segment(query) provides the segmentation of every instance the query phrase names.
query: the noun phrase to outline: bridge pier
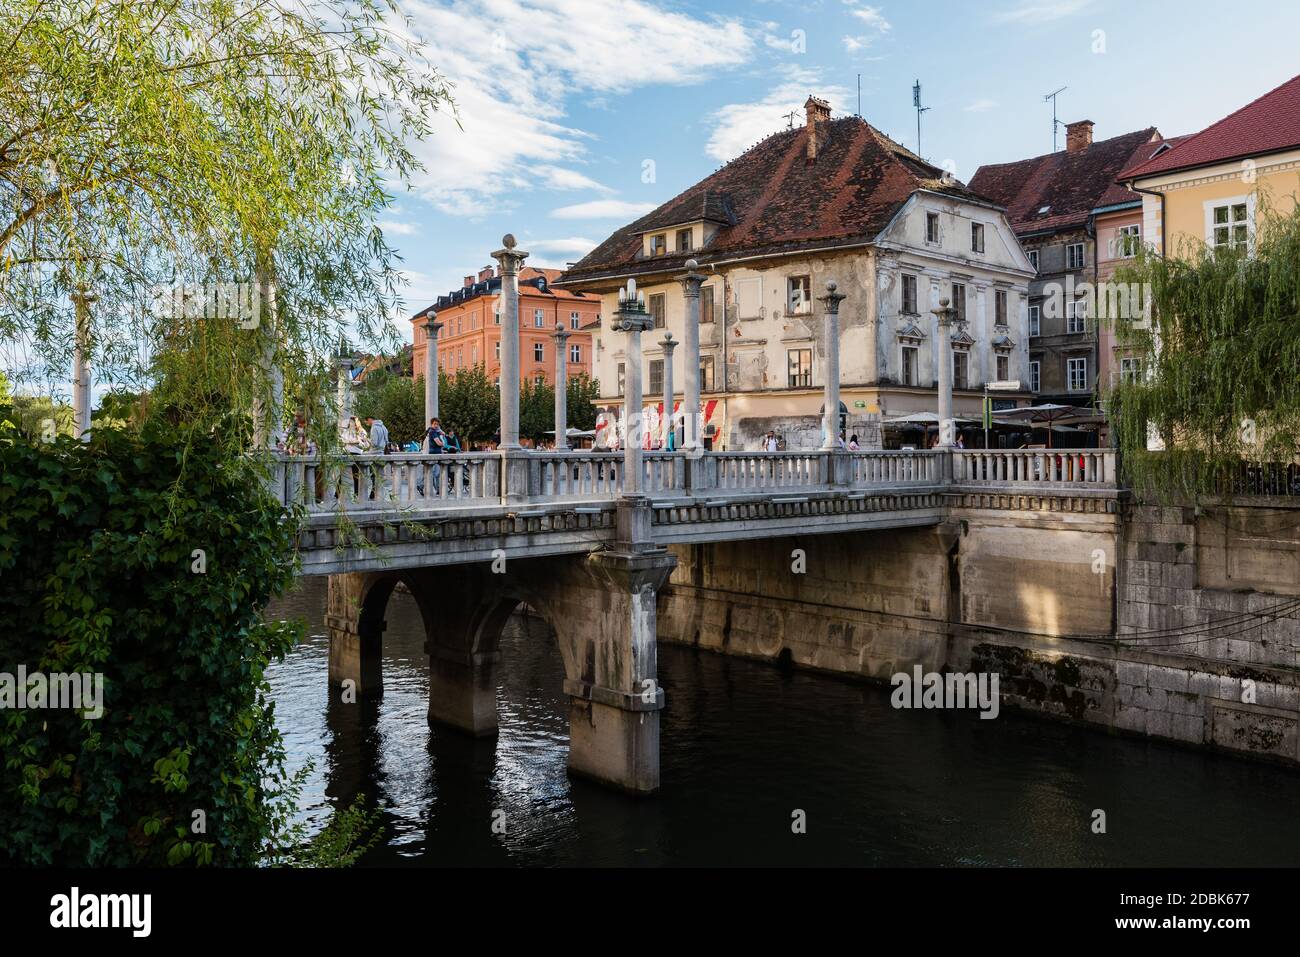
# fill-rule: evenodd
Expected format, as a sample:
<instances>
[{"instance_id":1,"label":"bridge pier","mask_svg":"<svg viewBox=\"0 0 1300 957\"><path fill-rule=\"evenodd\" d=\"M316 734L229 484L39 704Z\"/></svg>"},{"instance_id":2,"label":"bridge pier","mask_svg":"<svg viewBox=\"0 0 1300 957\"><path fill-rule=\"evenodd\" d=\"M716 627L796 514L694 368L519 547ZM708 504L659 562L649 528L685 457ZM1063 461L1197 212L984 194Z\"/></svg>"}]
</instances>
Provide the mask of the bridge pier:
<instances>
[{"instance_id":1,"label":"bridge pier","mask_svg":"<svg viewBox=\"0 0 1300 957\"><path fill-rule=\"evenodd\" d=\"M326 623L329 639L328 677L332 686L351 690L357 698L378 696L382 694L382 635L386 624L383 615L391 585L385 592L382 602L364 603L368 576L360 573L331 575L328 580Z\"/></svg>"},{"instance_id":2,"label":"bridge pier","mask_svg":"<svg viewBox=\"0 0 1300 957\"><path fill-rule=\"evenodd\" d=\"M430 650L430 670L428 720L432 724L442 724L468 733L476 737L495 737L498 731L495 666L500 656L495 652L464 652L440 645L431 645Z\"/></svg>"}]
</instances>

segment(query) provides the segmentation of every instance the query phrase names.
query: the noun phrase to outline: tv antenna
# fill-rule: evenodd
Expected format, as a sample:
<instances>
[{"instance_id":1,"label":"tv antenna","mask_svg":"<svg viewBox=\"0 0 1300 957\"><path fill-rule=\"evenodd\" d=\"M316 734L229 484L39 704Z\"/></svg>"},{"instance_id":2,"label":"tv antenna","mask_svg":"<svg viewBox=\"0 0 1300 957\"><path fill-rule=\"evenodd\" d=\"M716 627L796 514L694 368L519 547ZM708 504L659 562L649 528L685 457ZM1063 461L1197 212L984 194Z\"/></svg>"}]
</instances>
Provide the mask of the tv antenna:
<instances>
[{"instance_id":1,"label":"tv antenna","mask_svg":"<svg viewBox=\"0 0 1300 957\"><path fill-rule=\"evenodd\" d=\"M857 111L856 115L860 118L861 116L861 73L857 73Z\"/></svg>"},{"instance_id":2,"label":"tv antenna","mask_svg":"<svg viewBox=\"0 0 1300 957\"><path fill-rule=\"evenodd\" d=\"M921 85L918 78L913 85L913 103L917 113L917 155L921 157L921 120L922 114L931 108L922 106L921 101Z\"/></svg>"},{"instance_id":3,"label":"tv antenna","mask_svg":"<svg viewBox=\"0 0 1300 957\"><path fill-rule=\"evenodd\" d=\"M1057 118L1057 96L1069 87L1063 86L1057 90L1044 96L1044 101L1051 100L1053 109L1053 124L1052 128L1053 148L1054 153L1057 149L1057 130L1060 122Z\"/></svg>"},{"instance_id":4,"label":"tv antenna","mask_svg":"<svg viewBox=\"0 0 1300 957\"><path fill-rule=\"evenodd\" d=\"M797 116L797 112L792 110L792 111L786 114L782 114L784 118L787 118L788 124L787 128L792 130L794 118Z\"/></svg>"}]
</instances>

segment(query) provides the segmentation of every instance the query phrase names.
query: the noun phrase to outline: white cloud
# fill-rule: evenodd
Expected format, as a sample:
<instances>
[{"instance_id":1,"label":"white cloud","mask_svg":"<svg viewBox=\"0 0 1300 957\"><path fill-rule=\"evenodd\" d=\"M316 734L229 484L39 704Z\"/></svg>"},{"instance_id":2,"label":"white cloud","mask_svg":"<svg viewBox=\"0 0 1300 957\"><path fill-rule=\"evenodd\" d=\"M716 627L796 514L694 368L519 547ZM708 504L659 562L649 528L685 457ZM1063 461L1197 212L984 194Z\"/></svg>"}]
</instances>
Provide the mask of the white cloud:
<instances>
[{"instance_id":1,"label":"white cloud","mask_svg":"<svg viewBox=\"0 0 1300 957\"><path fill-rule=\"evenodd\" d=\"M531 240L524 243L527 249L542 254L563 255L569 254L580 257L591 251L599 243L583 237L570 237L550 239Z\"/></svg>"},{"instance_id":2,"label":"white cloud","mask_svg":"<svg viewBox=\"0 0 1300 957\"><path fill-rule=\"evenodd\" d=\"M720 70L746 63L754 50L754 36L735 19L696 16L663 8L656 0L454 0L448 3L415 0L403 6L415 33L427 43L429 61L452 82L460 126L450 114L431 117L433 135L413 148L427 171L412 178L416 192L446 213L479 217L503 209L505 193L524 188L611 190L586 173L573 168L588 162L587 147L592 135L564 121L566 102L577 94L594 101L648 84L695 84Z\"/></svg>"},{"instance_id":3,"label":"white cloud","mask_svg":"<svg viewBox=\"0 0 1300 957\"><path fill-rule=\"evenodd\" d=\"M651 211L657 207L655 203L641 203L612 199L605 199L586 202L562 207L552 210L551 217L562 219L593 219L610 218L633 219Z\"/></svg>"},{"instance_id":4,"label":"white cloud","mask_svg":"<svg viewBox=\"0 0 1300 957\"><path fill-rule=\"evenodd\" d=\"M852 35L846 34L841 38L847 53L854 54L870 46L877 40L892 30L892 26L876 6L858 6L856 0L845 0L846 5L850 6L849 14L861 21L861 28L867 32Z\"/></svg>"},{"instance_id":5,"label":"white cloud","mask_svg":"<svg viewBox=\"0 0 1300 957\"><path fill-rule=\"evenodd\" d=\"M963 108L965 112L979 113L989 111L997 106L996 101L986 98L982 98L976 100Z\"/></svg>"},{"instance_id":6,"label":"white cloud","mask_svg":"<svg viewBox=\"0 0 1300 957\"><path fill-rule=\"evenodd\" d=\"M996 13L995 19L1002 22L1023 23L1047 23L1067 17L1080 12L1091 5L1091 0L1023 0L1018 6Z\"/></svg>"},{"instance_id":7,"label":"white cloud","mask_svg":"<svg viewBox=\"0 0 1300 957\"><path fill-rule=\"evenodd\" d=\"M411 223L395 221L380 221L376 224L385 234L392 235L412 235L416 233L419 227L415 224Z\"/></svg>"},{"instance_id":8,"label":"white cloud","mask_svg":"<svg viewBox=\"0 0 1300 957\"><path fill-rule=\"evenodd\" d=\"M706 154L722 162L728 162L762 139L788 127L788 114L793 111L795 125L803 125L805 114L804 103L810 94L815 94L829 101L834 109L847 109L852 102L850 91L844 87L823 85L816 71L793 67L785 67L785 80L757 101L726 105L710 115L713 131L706 146Z\"/></svg>"},{"instance_id":9,"label":"white cloud","mask_svg":"<svg viewBox=\"0 0 1300 957\"><path fill-rule=\"evenodd\" d=\"M885 19L878 7L867 6L865 7L856 7L849 11L851 15L861 20L871 30L879 34L889 32L893 26Z\"/></svg>"}]
</instances>

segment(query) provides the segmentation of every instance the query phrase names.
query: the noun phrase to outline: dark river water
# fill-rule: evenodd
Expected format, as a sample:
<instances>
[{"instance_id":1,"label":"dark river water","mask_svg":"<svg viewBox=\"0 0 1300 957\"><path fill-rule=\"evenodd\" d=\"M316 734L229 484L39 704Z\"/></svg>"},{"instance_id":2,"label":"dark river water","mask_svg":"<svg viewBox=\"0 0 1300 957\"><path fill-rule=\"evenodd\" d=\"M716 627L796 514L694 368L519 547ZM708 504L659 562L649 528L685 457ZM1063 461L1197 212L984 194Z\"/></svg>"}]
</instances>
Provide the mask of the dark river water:
<instances>
[{"instance_id":1,"label":"dark river water","mask_svg":"<svg viewBox=\"0 0 1300 957\"><path fill-rule=\"evenodd\" d=\"M361 793L383 813L384 839L361 863L371 865L911 865L1300 866L1300 772L1003 713L995 720L979 720L976 712L894 710L887 688L661 645L658 672L668 700L661 719L661 792L638 800L566 776L567 711L559 653L544 621L520 615L501 644L498 739L479 741L427 724L427 673L420 616L412 599L400 590L389 603L383 660L385 694L377 704L330 703L324 628L325 579L310 579L272 608L275 617L305 617L309 636L271 675L278 719L294 769L314 762L300 813L318 827L333 806ZM1091 831L1095 808L1106 813L1106 834ZM792 833L794 812L806 815L806 833Z\"/></svg>"}]
</instances>

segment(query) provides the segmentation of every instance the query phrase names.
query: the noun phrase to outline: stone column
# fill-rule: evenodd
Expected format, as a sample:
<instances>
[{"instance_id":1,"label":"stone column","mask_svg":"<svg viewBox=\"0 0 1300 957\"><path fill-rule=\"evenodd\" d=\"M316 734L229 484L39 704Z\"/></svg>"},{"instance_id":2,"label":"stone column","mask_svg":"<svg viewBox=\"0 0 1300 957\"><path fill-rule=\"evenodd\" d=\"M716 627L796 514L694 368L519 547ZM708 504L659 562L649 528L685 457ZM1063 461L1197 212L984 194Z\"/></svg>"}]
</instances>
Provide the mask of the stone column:
<instances>
[{"instance_id":1,"label":"stone column","mask_svg":"<svg viewBox=\"0 0 1300 957\"><path fill-rule=\"evenodd\" d=\"M661 430L662 436L661 440L665 449L676 448L675 423L673 417L674 384L673 367L673 355L678 343L673 340L671 332L666 331L662 343L664 358L663 393L664 397L664 417ZM672 440L670 445L670 435Z\"/></svg>"},{"instance_id":2,"label":"stone column","mask_svg":"<svg viewBox=\"0 0 1300 957\"><path fill-rule=\"evenodd\" d=\"M496 709L496 683L495 667L500 657L498 652L478 653L441 645L429 644L430 667L428 721L432 724L442 724L468 733L476 737L492 737L498 733L498 717ZM438 623L440 627L451 623Z\"/></svg>"},{"instance_id":3,"label":"stone column","mask_svg":"<svg viewBox=\"0 0 1300 957\"><path fill-rule=\"evenodd\" d=\"M839 318L838 314L839 306L845 296L836 292L837 284L832 280L826 283L827 295L818 298L823 305L825 338L823 428L825 435L822 448L827 451L838 449L837 440L839 426L840 386L840 365L839 361L840 343Z\"/></svg>"},{"instance_id":4,"label":"stone column","mask_svg":"<svg viewBox=\"0 0 1300 957\"><path fill-rule=\"evenodd\" d=\"M939 447L946 448L953 446L955 439L955 432L952 408L952 359L951 326L956 310L950 306L948 298L939 299L939 308L932 310L937 320L937 333L935 341L935 360L937 364L938 382L938 395L937 408L939 423Z\"/></svg>"},{"instance_id":5,"label":"stone column","mask_svg":"<svg viewBox=\"0 0 1300 957\"><path fill-rule=\"evenodd\" d=\"M561 322L557 322L553 336L555 345L556 363L555 384L555 451L568 450L567 437L567 340L570 335Z\"/></svg>"},{"instance_id":6,"label":"stone column","mask_svg":"<svg viewBox=\"0 0 1300 957\"><path fill-rule=\"evenodd\" d=\"M968 360L968 387L982 388L984 383L994 378L994 369L990 367L993 355L991 347L992 339L988 305L990 286L984 283L975 283L974 287L976 295L976 306L975 333L971 336L975 341L970 351L972 356Z\"/></svg>"},{"instance_id":7,"label":"stone column","mask_svg":"<svg viewBox=\"0 0 1300 957\"><path fill-rule=\"evenodd\" d=\"M598 600L584 601L585 629L591 632L594 655L581 680L565 680L565 690L570 696L570 746L568 764L571 772L634 793L650 793L659 787L659 713L664 705L664 693L657 683L657 624L656 597L677 562L665 549L633 554L615 551L594 553L587 558L587 567L599 591Z\"/></svg>"},{"instance_id":8,"label":"stone column","mask_svg":"<svg viewBox=\"0 0 1300 957\"><path fill-rule=\"evenodd\" d=\"M72 389L74 435L83 442L90 440L92 401L91 378L91 342L90 335L91 323L90 306L97 299L94 295L86 293L84 289L72 295L75 308L75 320Z\"/></svg>"},{"instance_id":9,"label":"stone column","mask_svg":"<svg viewBox=\"0 0 1300 957\"><path fill-rule=\"evenodd\" d=\"M424 424L427 428L430 419L439 416L439 374L438 349L439 333L444 324L436 321L436 312L430 308L425 314L423 326L426 332L426 350L424 375L425 415Z\"/></svg>"},{"instance_id":10,"label":"stone column","mask_svg":"<svg viewBox=\"0 0 1300 957\"><path fill-rule=\"evenodd\" d=\"M685 353L683 414L685 428L684 449L695 449L700 446L701 402L699 327L701 319L701 286L706 277L696 271L698 264L696 260L691 259L686 262L687 274L679 278L683 291L685 306Z\"/></svg>"},{"instance_id":11,"label":"stone column","mask_svg":"<svg viewBox=\"0 0 1300 957\"><path fill-rule=\"evenodd\" d=\"M342 354L336 357L337 391L337 413L340 430L348 425L353 414L353 396L351 371L355 363L350 356Z\"/></svg>"},{"instance_id":12,"label":"stone column","mask_svg":"<svg viewBox=\"0 0 1300 957\"><path fill-rule=\"evenodd\" d=\"M528 253L516 250L516 240L510 233L503 236L503 248L491 254L500 264L502 316L501 332L500 452L520 451L519 436L520 349L518 273Z\"/></svg>"},{"instance_id":13,"label":"stone column","mask_svg":"<svg viewBox=\"0 0 1300 957\"><path fill-rule=\"evenodd\" d=\"M641 333L653 328L653 320L645 310L644 293L638 293L634 279L629 279L626 288L619 292L619 307L613 328L629 333L625 353L624 424L624 453L622 495L626 498L640 497L642 490L642 440L644 436L644 412L643 405Z\"/></svg>"}]
</instances>

